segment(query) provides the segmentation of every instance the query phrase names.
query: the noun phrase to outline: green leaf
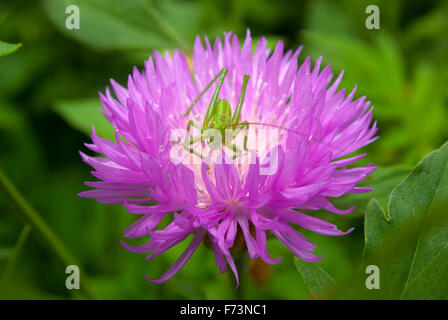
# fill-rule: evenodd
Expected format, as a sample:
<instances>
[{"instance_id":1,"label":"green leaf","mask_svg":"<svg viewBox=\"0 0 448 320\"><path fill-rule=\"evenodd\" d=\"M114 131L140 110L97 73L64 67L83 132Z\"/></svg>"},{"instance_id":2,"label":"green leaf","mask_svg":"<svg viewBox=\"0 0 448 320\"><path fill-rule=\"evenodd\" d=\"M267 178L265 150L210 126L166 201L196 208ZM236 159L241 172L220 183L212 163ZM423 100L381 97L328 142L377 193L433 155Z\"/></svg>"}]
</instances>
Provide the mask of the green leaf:
<instances>
[{"instance_id":1,"label":"green leaf","mask_svg":"<svg viewBox=\"0 0 448 320\"><path fill-rule=\"evenodd\" d=\"M202 27L202 14L203 10L200 3L196 2L177 0L165 0L161 1L158 1L157 12L155 6L149 7L156 15L160 13L160 17L163 17L165 25L169 25L168 30L170 29L175 33L174 38L180 37L189 42L193 42L195 36L202 33L204 29Z\"/></svg>"},{"instance_id":2,"label":"green leaf","mask_svg":"<svg viewBox=\"0 0 448 320\"><path fill-rule=\"evenodd\" d=\"M146 5L144 1L138 0L110 0L106 1L98 0L43 0L45 10L55 25L64 33L78 40L95 48L104 50L123 49L140 49L169 48L179 44L179 40L175 32L169 24L161 18L152 6ZM66 28L66 19L70 16L64 12L69 5L75 5L79 7L80 24L80 28L71 30Z\"/></svg>"},{"instance_id":3,"label":"green leaf","mask_svg":"<svg viewBox=\"0 0 448 320\"><path fill-rule=\"evenodd\" d=\"M371 156L375 163L389 164L396 163L414 163L445 140L448 134L447 127L443 122L447 115L445 104L445 94L446 90L442 83L446 83L444 75L444 63L436 63L434 58L420 60L413 59L414 49L411 57L402 49L400 38L388 33L372 33L371 42L364 38L342 34L332 34L329 30L303 32L305 42L310 43L304 48L313 56L323 55L324 61L328 61L334 70L346 70L340 87L350 89L353 85L358 84L357 95L365 95L371 100L374 111L375 118L382 122L382 138L370 147L372 151ZM412 61L410 70L406 70L406 57ZM423 116L427 121L421 122ZM437 66L437 71L433 66Z\"/></svg>"},{"instance_id":4,"label":"green leaf","mask_svg":"<svg viewBox=\"0 0 448 320\"><path fill-rule=\"evenodd\" d=\"M389 227L388 222L390 218L383 209L380 205L377 199L374 198L369 201L367 208L364 225L365 235L365 252L367 253L374 252L380 248L384 243L384 234Z\"/></svg>"},{"instance_id":5,"label":"green leaf","mask_svg":"<svg viewBox=\"0 0 448 320\"><path fill-rule=\"evenodd\" d=\"M88 99L67 100L63 100L56 102L54 110L72 126L76 129L87 135L91 134L92 125L95 127L95 131L100 137L114 141L115 141L114 131L112 126L99 110L101 104L98 98L86 98Z\"/></svg>"},{"instance_id":6,"label":"green leaf","mask_svg":"<svg viewBox=\"0 0 448 320\"><path fill-rule=\"evenodd\" d=\"M337 35L327 34L311 31L304 31L303 33L306 43L308 43L311 48L309 48L313 56L317 56L322 55L326 58L330 59L332 67L336 66L337 69L345 68L350 71L355 72L358 77L360 76L374 78L379 77L378 69L381 67L379 57L375 54L376 48L370 44L367 43L346 35ZM346 72L344 77L350 76L350 72Z\"/></svg>"},{"instance_id":7,"label":"green leaf","mask_svg":"<svg viewBox=\"0 0 448 320\"><path fill-rule=\"evenodd\" d=\"M382 278L385 282L383 288L397 291L401 299L446 299L448 295L448 233L448 219L445 209L448 198L448 143L445 143L442 147L426 156L412 171L407 178L397 185L389 197L387 215L376 200L372 200L369 204L365 219L365 247L367 259L370 263L381 265Z\"/></svg>"},{"instance_id":8,"label":"green leaf","mask_svg":"<svg viewBox=\"0 0 448 320\"><path fill-rule=\"evenodd\" d=\"M0 57L3 56L13 53L21 47L21 44L11 44L6 42L0 41Z\"/></svg>"},{"instance_id":9,"label":"green leaf","mask_svg":"<svg viewBox=\"0 0 448 320\"><path fill-rule=\"evenodd\" d=\"M325 296L328 292L335 284L335 282L329 274L323 269L315 264L304 261L298 257L294 257L294 263L296 268L298 272L302 278L307 288L312 296L321 298Z\"/></svg>"},{"instance_id":10,"label":"green leaf","mask_svg":"<svg viewBox=\"0 0 448 320\"><path fill-rule=\"evenodd\" d=\"M441 7L435 9L429 13L418 18L414 20L403 34L403 41L406 46L417 45L420 41L425 40L441 39L445 37L444 32L448 27L447 12L445 5L445 8Z\"/></svg>"},{"instance_id":11,"label":"green leaf","mask_svg":"<svg viewBox=\"0 0 448 320\"><path fill-rule=\"evenodd\" d=\"M357 194L347 194L342 197L334 199L332 202L337 208L347 208L352 206L356 206L356 208L351 214L344 216L348 218L358 217L365 214L368 203L372 196L378 200L380 205L386 206L388 198L394 187L406 177L412 169L406 166L395 166L393 167L381 167L359 184L359 186L373 188L372 192Z\"/></svg>"},{"instance_id":12,"label":"green leaf","mask_svg":"<svg viewBox=\"0 0 448 320\"><path fill-rule=\"evenodd\" d=\"M3 260L7 260L11 254L12 250L13 250L12 248L4 247L0 247L0 261Z\"/></svg>"},{"instance_id":13,"label":"green leaf","mask_svg":"<svg viewBox=\"0 0 448 320\"><path fill-rule=\"evenodd\" d=\"M320 33L331 34L351 34L349 18L347 20L347 15L337 2L325 1L316 0L309 3L309 11L305 18L306 20L306 30Z\"/></svg>"}]
</instances>

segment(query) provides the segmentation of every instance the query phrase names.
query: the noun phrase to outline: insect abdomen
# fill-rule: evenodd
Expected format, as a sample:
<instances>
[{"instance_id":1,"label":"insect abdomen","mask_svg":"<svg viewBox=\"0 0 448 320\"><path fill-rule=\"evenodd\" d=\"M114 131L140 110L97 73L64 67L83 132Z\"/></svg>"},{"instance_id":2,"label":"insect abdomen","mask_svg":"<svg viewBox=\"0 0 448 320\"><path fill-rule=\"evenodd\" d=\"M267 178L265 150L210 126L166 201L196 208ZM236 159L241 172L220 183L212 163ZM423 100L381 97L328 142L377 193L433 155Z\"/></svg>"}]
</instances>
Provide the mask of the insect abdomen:
<instances>
[{"instance_id":1,"label":"insect abdomen","mask_svg":"<svg viewBox=\"0 0 448 320\"><path fill-rule=\"evenodd\" d=\"M214 128L219 130L223 129L231 123L231 110L230 105L228 101L224 99L220 99L217 104L215 111L210 120L209 125L210 128Z\"/></svg>"}]
</instances>

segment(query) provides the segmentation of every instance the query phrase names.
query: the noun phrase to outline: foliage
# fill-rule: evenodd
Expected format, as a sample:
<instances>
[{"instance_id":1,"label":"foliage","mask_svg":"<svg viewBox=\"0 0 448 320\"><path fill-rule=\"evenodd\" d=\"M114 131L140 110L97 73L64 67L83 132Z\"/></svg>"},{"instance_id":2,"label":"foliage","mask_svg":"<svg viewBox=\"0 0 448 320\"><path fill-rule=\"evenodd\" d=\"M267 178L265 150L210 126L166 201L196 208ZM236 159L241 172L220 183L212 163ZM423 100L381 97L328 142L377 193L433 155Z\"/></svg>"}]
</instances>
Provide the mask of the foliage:
<instances>
[{"instance_id":1,"label":"foliage","mask_svg":"<svg viewBox=\"0 0 448 320\"><path fill-rule=\"evenodd\" d=\"M393 286L400 291L400 298L415 299L446 299L448 295L448 271L446 267L448 260L448 220L442 204L446 204L448 185L448 142L439 149L426 156L414 169L407 178L397 185L390 196L386 214L375 199L370 202L365 216L365 237L366 253L369 258L373 256L372 260L381 259L381 268L384 272L385 286ZM398 250L394 249L393 256L389 251L394 241L400 246Z\"/></svg>"},{"instance_id":2,"label":"foliage","mask_svg":"<svg viewBox=\"0 0 448 320\"><path fill-rule=\"evenodd\" d=\"M24 0L2 2L0 8L0 167L54 234L84 269L81 280L88 276L92 297L106 299L223 299L236 297L230 274L218 275L210 250L202 246L179 274L166 284L156 285L146 282L142 274L160 276L184 249L181 245L148 263L144 257L127 252L119 244L124 228L136 218L118 206L109 206L77 197L84 181L89 180L88 169L81 161L77 151L84 149L93 124L101 137L114 139L113 130L99 112L98 92L104 92L110 78L124 84L134 65L141 70L144 60L156 49L162 51L180 48L189 54L195 35L207 34L211 39L230 29L243 36L249 27L254 38L267 35L269 47L282 38L288 48L295 49L300 43L305 45L300 61L307 55L329 62L336 73L346 70L341 86L350 90L358 84L356 98L365 94L374 106L374 116L379 125L381 138L360 152L368 154L362 161L378 165L379 169L359 185L375 189L368 194L350 194L333 201L336 207L347 208L356 205L357 209L349 215L331 215L325 212L312 212L344 228L355 227L355 232L343 237L332 238L306 233L318 245L317 254L327 258L311 265L292 257L279 241L269 240L269 249L273 257L283 255L283 262L250 269L251 273L263 273L265 281L258 281L262 276L253 276L244 287L243 297L252 299L365 298L448 299L448 281L447 221L446 217L448 144L430 153L448 139L447 113L448 47L445 34L448 26L448 4L443 1L355 1L347 0L285 1L252 0L248 1L112 0ZM7 280L0 283L0 298L48 299L77 297L65 288L65 268L31 231L30 235L14 209L0 196L0 275L7 270ZM381 30L367 30L364 25L366 5L377 4L381 11ZM365 267L371 264L379 265L381 272L381 290L367 290ZM81 30L67 30L65 8L70 4L79 5L81 14Z\"/></svg>"},{"instance_id":3,"label":"foliage","mask_svg":"<svg viewBox=\"0 0 448 320\"><path fill-rule=\"evenodd\" d=\"M0 42L0 56L4 56L12 53L18 49L21 45L22 44L12 44L1 41Z\"/></svg>"},{"instance_id":4,"label":"foliage","mask_svg":"<svg viewBox=\"0 0 448 320\"><path fill-rule=\"evenodd\" d=\"M377 265L381 271L381 291L372 295L376 298L427 299L446 299L448 295L448 271L446 267L448 260L448 217L445 210L447 204L448 178L448 143L445 143L442 147L426 156L409 174L405 179L396 185L388 197L387 212L375 197L370 200L367 207L364 224L365 242L365 255L362 264L363 268L369 265ZM329 276L317 266L313 264L301 263L298 269L308 288L314 292L320 289L329 282ZM350 293L349 297L367 295L367 289L359 285L363 283L361 278L347 284L354 292Z\"/></svg>"}]
</instances>

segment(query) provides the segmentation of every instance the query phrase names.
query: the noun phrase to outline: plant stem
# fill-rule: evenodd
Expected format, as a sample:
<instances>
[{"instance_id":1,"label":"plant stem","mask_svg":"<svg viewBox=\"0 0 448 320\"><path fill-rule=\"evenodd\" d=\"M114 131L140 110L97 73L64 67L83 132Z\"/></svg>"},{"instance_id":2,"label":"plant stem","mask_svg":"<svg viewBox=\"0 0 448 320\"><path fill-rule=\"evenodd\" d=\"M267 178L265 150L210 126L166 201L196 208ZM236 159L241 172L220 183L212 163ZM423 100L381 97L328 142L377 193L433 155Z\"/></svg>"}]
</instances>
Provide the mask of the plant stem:
<instances>
[{"instance_id":1,"label":"plant stem","mask_svg":"<svg viewBox=\"0 0 448 320\"><path fill-rule=\"evenodd\" d=\"M49 250L51 254L55 256L65 267L69 265L79 265L69 251L67 250L58 237L49 226L36 211L20 193L10 181L0 168L0 192L10 204L14 210L20 217L26 225L30 227L32 232L45 248ZM80 289L86 298L91 299L93 296L84 272L80 272L83 276L83 282Z\"/></svg>"},{"instance_id":2,"label":"plant stem","mask_svg":"<svg viewBox=\"0 0 448 320\"><path fill-rule=\"evenodd\" d=\"M247 251L243 253L242 253L237 257L235 259L235 264L238 271L239 277L239 284L238 288L235 289L235 299L239 300L243 300L245 296L244 293L246 287L249 274L249 263L250 261L249 256ZM234 289L236 285L236 284L235 280L233 280Z\"/></svg>"},{"instance_id":3,"label":"plant stem","mask_svg":"<svg viewBox=\"0 0 448 320\"><path fill-rule=\"evenodd\" d=\"M0 287L6 286L7 282L10 278L17 260L20 252L25 244L29 234L31 230L31 226L28 224L26 224L21 233L14 248L11 253L4 270L0 281Z\"/></svg>"}]
</instances>

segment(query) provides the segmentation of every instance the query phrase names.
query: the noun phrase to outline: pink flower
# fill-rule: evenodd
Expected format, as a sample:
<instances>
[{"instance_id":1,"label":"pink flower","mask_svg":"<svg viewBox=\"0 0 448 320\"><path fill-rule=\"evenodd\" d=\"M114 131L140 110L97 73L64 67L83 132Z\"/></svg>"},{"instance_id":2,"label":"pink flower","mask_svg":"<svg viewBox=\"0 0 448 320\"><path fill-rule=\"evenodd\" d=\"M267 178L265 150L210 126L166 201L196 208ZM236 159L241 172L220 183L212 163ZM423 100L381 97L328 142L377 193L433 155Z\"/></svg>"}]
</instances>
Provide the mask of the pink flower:
<instances>
[{"instance_id":1,"label":"pink flower","mask_svg":"<svg viewBox=\"0 0 448 320\"><path fill-rule=\"evenodd\" d=\"M375 140L376 124L371 125L372 111L364 97L353 101L355 89L347 96L344 89L337 91L343 73L331 84L333 73L328 65L321 70L321 58L317 59L312 69L309 57L299 66L298 59L301 49L284 52L283 44L280 40L272 53L266 47L266 40L261 38L253 54L250 33L248 32L242 48L237 37L229 33L224 35L224 44L218 38L212 46L205 37L205 48L197 36L193 53L193 76L183 53L177 51L163 55L156 51L145 63L145 68L141 73L135 67L126 88L111 80L115 98L107 87L105 95L100 94L104 115L116 129L116 142L103 139L92 132L93 143L86 146L105 157L92 157L81 153L83 160L94 168L93 175L102 181L85 183L95 189L79 194L109 204L124 204L128 211L140 215L140 219L125 230L124 236L128 238L150 236L148 243L135 247L122 243L128 250L140 253L149 253L148 260L162 253L186 239L191 234L195 235L188 247L167 272L158 279L146 279L155 283L166 282L182 268L204 239L212 247L218 268L224 273L228 264L238 280L238 275L231 252L237 233L241 233L251 259L258 257L271 264L278 263L282 258L271 258L265 245L268 230L299 258L311 262L321 260L313 252L315 246L291 225L296 225L324 235L334 236L349 233L340 231L334 225L299 211L324 209L339 214L350 213L355 207L342 210L334 207L329 199L349 193L359 193L371 190L355 186L377 168L372 165L348 169L347 165L354 163L365 155L344 157ZM225 67L228 71L219 96L229 101L233 113L241 92L244 74L250 76L241 112L241 120L286 129L282 131L275 150L272 144L266 153L255 150L244 151L239 158L229 161L232 150L224 151L221 162L196 157L196 163L174 163L170 154L172 148L183 144L171 139L172 130L185 129L189 120L202 122L216 84L196 103L190 114L184 116L188 107L204 88ZM278 168L269 174L262 174L267 165L266 159L275 156ZM174 219L166 228L159 230L154 229L167 214ZM249 128L258 132L264 125L249 124ZM251 157L251 163L239 161Z\"/></svg>"}]
</instances>

